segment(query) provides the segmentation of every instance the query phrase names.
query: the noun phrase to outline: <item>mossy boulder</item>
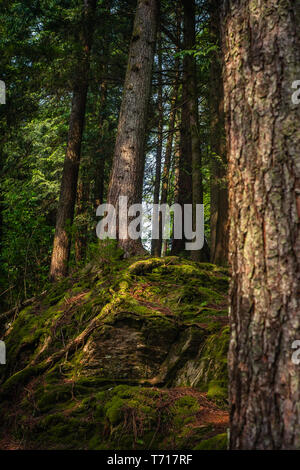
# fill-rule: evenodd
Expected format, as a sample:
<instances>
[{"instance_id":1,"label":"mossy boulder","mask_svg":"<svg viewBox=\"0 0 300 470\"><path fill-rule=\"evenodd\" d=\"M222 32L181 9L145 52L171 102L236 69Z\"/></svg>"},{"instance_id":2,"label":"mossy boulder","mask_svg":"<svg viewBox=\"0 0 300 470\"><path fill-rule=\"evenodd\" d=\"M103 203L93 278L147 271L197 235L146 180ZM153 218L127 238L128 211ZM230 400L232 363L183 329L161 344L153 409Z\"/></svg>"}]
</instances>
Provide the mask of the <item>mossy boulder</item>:
<instances>
[{"instance_id":1,"label":"mossy boulder","mask_svg":"<svg viewBox=\"0 0 300 470\"><path fill-rule=\"evenodd\" d=\"M175 257L122 260L116 255L113 259L98 259L70 277L54 285L33 304L21 311L2 339L6 342L8 362L0 370L0 431L24 442L24 448L94 449L169 448L192 448L201 442L225 430L227 415L225 410L227 395L227 355L229 332L227 325L226 294L228 283L227 270L207 263L203 264ZM203 402L210 413L206 421L200 418ZM223 413L220 427L220 419L213 421L213 413Z\"/></svg>"},{"instance_id":2,"label":"mossy boulder","mask_svg":"<svg viewBox=\"0 0 300 470\"><path fill-rule=\"evenodd\" d=\"M176 378L173 384L178 386L187 385L195 387L208 392L208 397L222 403L226 403L228 396L227 389L228 385L227 364L227 357L229 342L229 327L225 326L219 330L207 336L202 346L198 351L196 357L187 360L181 369L177 371Z\"/></svg>"}]
</instances>

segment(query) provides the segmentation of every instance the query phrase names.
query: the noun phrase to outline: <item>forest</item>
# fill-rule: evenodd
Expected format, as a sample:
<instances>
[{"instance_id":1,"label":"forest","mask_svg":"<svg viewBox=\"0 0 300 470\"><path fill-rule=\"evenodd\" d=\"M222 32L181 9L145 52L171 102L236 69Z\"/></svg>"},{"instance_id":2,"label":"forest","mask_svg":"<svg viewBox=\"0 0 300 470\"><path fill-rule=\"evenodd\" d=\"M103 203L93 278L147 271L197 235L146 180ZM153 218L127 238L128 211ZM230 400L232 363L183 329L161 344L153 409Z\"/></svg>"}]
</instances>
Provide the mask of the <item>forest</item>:
<instances>
[{"instance_id":1,"label":"forest","mask_svg":"<svg viewBox=\"0 0 300 470\"><path fill-rule=\"evenodd\" d=\"M0 450L84 450L136 452L157 449L163 451L300 450L300 0L22 0L0 0Z\"/></svg>"}]
</instances>

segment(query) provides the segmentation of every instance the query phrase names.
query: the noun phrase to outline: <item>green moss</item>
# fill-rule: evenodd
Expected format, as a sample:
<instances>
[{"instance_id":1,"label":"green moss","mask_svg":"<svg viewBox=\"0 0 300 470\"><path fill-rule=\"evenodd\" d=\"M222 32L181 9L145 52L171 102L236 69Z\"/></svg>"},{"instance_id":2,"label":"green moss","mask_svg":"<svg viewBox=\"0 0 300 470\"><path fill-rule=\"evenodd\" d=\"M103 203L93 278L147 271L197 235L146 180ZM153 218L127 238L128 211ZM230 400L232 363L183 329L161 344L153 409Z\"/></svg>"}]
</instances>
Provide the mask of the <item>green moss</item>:
<instances>
[{"instance_id":1,"label":"green moss","mask_svg":"<svg viewBox=\"0 0 300 470\"><path fill-rule=\"evenodd\" d=\"M119 285L120 293L120 294L124 294L128 289L129 288L129 284L126 280L122 280L124 281L121 281Z\"/></svg>"},{"instance_id":2,"label":"green moss","mask_svg":"<svg viewBox=\"0 0 300 470\"><path fill-rule=\"evenodd\" d=\"M45 370L47 366L44 362L35 366L29 366L11 376L8 380L7 379L1 387L0 394L0 398L7 397L14 391L19 388L27 382L31 378L36 376L41 373Z\"/></svg>"},{"instance_id":3,"label":"green moss","mask_svg":"<svg viewBox=\"0 0 300 470\"><path fill-rule=\"evenodd\" d=\"M225 381L217 381L213 380L209 382L208 387L207 397L210 399L217 401L226 401L228 398L228 394Z\"/></svg>"},{"instance_id":4,"label":"green moss","mask_svg":"<svg viewBox=\"0 0 300 470\"><path fill-rule=\"evenodd\" d=\"M71 279L67 278L65 279L60 281L54 284L47 295L43 301L43 304L46 305L52 306L52 305L56 304L65 297L66 293L68 290L72 285Z\"/></svg>"},{"instance_id":5,"label":"green moss","mask_svg":"<svg viewBox=\"0 0 300 470\"><path fill-rule=\"evenodd\" d=\"M202 375L202 382L200 382L198 386L204 390L207 390L210 398L214 398L218 400L227 400L228 373L227 370L227 356L229 344L229 328L227 325L219 332L209 335L206 341L200 358L199 371L200 375Z\"/></svg>"},{"instance_id":6,"label":"green moss","mask_svg":"<svg viewBox=\"0 0 300 470\"><path fill-rule=\"evenodd\" d=\"M102 246L101 251L89 265L71 277L52 286L42 300L20 312L6 339L8 363L1 371L1 426L20 436L32 448L90 449L175 448L187 448L212 435L214 431L210 426L197 427L198 399L186 394L175 400L171 391L153 388L151 384L159 383L163 387L174 385L179 371L192 361L199 380L198 387L208 392L208 396L223 405L226 401L225 392L227 388L227 356L229 329L222 327L226 321L225 297L228 281L226 269L175 257L123 260L108 247ZM4 404L13 397L16 415L10 416L11 410ZM117 338L125 332L123 341Z\"/></svg>"},{"instance_id":7,"label":"green moss","mask_svg":"<svg viewBox=\"0 0 300 470\"><path fill-rule=\"evenodd\" d=\"M61 413L57 413L52 415L49 415L42 419L35 428L36 441L40 448L45 448L44 446L51 449L51 447L69 449L88 449L88 442L95 433L96 431L96 426L91 423L82 421L82 420L65 415ZM101 423L98 423L98 432L101 433Z\"/></svg>"},{"instance_id":8,"label":"green moss","mask_svg":"<svg viewBox=\"0 0 300 470\"><path fill-rule=\"evenodd\" d=\"M227 435L226 433L222 433L215 436L209 439L205 440L204 440L197 445L193 450L226 450L227 448Z\"/></svg>"},{"instance_id":9,"label":"green moss","mask_svg":"<svg viewBox=\"0 0 300 470\"><path fill-rule=\"evenodd\" d=\"M125 402L122 398L117 395L117 396L113 397L113 399L105 405L104 412L105 410L105 415L108 419L111 424L114 425L118 424L121 420L123 416L123 413L122 413Z\"/></svg>"},{"instance_id":10,"label":"green moss","mask_svg":"<svg viewBox=\"0 0 300 470\"><path fill-rule=\"evenodd\" d=\"M150 258L152 259L141 260L136 262L130 265L129 270L128 270L131 275L140 275L151 272L154 268L161 265L165 263L164 259L160 258Z\"/></svg>"},{"instance_id":11,"label":"green moss","mask_svg":"<svg viewBox=\"0 0 300 470\"><path fill-rule=\"evenodd\" d=\"M222 296L214 290L208 288L190 285L187 285L182 288L182 291L178 295L178 303L185 303L189 304L191 302L197 302L198 308L200 303L212 301L216 302L222 299Z\"/></svg>"},{"instance_id":12,"label":"green moss","mask_svg":"<svg viewBox=\"0 0 300 470\"><path fill-rule=\"evenodd\" d=\"M171 410L174 416L173 421L174 425L179 428L184 425L190 423L195 420L195 414L199 411L200 407L197 399L189 395L178 398L175 403L172 407Z\"/></svg>"},{"instance_id":13,"label":"green moss","mask_svg":"<svg viewBox=\"0 0 300 470\"><path fill-rule=\"evenodd\" d=\"M49 386L38 389L35 396L37 400L36 404L40 412L44 413L55 408L57 404L63 404L68 401L74 397L73 384L54 385L52 384Z\"/></svg>"}]
</instances>

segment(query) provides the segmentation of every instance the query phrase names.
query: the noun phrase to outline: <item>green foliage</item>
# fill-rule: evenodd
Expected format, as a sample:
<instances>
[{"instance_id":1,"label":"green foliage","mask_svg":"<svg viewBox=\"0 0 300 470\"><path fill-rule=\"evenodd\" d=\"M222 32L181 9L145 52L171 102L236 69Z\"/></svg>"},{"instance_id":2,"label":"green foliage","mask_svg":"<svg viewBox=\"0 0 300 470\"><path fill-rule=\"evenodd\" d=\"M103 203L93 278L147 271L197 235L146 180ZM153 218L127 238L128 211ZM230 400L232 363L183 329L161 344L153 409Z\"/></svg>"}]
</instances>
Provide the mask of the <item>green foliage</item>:
<instances>
[{"instance_id":1,"label":"green foliage","mask_svg":"<svg viewBox=\"0 0 300 470\"><path fill-rule=\"evenodd\" d=\"M122 258L123 252L117 245L116 240L112 240L106 239L108 240L100 240L96 243L89 245L88 249L88 253L87 260L89 261L93 261L101 263L114 263Z\"/></svg>"},{"instance_id":2,"label":"green foliage","mask_svg":"<svg viewBox=\"0 0 300 470\"><path fill-rule=\"evenodd\" d=\"M0 107L0 147L1 163L0 200L1 216L0 259L1 303L4 310L40 292L47 282L53 239L63 163L67 139L71 100L74 86L74 70L82 52L78 30L83 18L83 2L76 0L69 2L58 0L36 2L27 0L23 2L4 2L0 15L0 58L1 80L5 80L7 91L7 104ZM85 177L89 181L90 191L87 211L75 217L74 225L69 227L74 239L81 230L88 230L87 243L96 243L95 228L97 222L94 210L97 198L96 183L97 173L101 171L106 189L111 163L111 151L114 141L121 95L122 79L125 73L127 57L126 50L131 31L131 15L135 5L133 1L128 1L125 15L123 1L117 0L112 15L104 2L97 2L95 42L91 57L91 82L88 98L82 149L82 163L79 178ZM105 102L99 90L99 81L108 75L119 79L111 81ZM74 251L72 247L71 267L75 268ZM103 65L103 60L109 61L109 71ZM99 171L99 159L104 159L104 164Z\"/></svg>"}]
</instances>

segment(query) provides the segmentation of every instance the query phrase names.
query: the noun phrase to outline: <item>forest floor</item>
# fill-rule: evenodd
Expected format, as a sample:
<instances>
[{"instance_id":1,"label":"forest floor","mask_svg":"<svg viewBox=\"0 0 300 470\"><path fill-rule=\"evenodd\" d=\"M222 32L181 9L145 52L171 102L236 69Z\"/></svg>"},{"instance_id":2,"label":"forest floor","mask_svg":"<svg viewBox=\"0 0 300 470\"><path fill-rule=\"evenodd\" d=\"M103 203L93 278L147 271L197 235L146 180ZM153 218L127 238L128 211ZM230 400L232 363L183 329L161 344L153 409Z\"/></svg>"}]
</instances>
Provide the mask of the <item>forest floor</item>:
<instances>
[{"instance_id":1,"label":"forest floor","mask_svg":"<svg viewBox=\"0 0 300 470\"><path fill-rule=\"evenodd\" d=\"M227 354L229 334L226 308L228 280L227 270L210 264L197 263L176 257L124 260L103 255L98 260L54 286L33 304L22 311L12 325L8 325L3 337L7 345L7 365L0 370L1 419L0 432L0 449L226 449L228 423L227 400Z\"/></svg>"},{"instance_id":2,"label":"forest floor","mask_svg":"<svg viewBox=\"0 0 300 470\"><path fill-rule=\"evenodd\" d=\"M216 406L212 401L207 399L207 394L203 392L199 392L197 389L185 387L177 388L165 390L163 392L164 398L167 397L168 404L175 403L180 398L190 396L196 399L199 404L199 410L193 414L194 419L190 426L189 432L191 440L193 440L193 435L203 428L203 430L201 441L197 448L202 449L213 449L215 445L216 450L223 447L226 440L226 434L229 424L229 417L227 411ZM0 439L0 450L25 450L29 448L24 441L16 439L12 435L8 435ZM176 436L174 436L174 450L176 447ZM218 439L212 439L217 435ZM159 401L157 404L159 410Z\"/></svg>"}]
</instances>

